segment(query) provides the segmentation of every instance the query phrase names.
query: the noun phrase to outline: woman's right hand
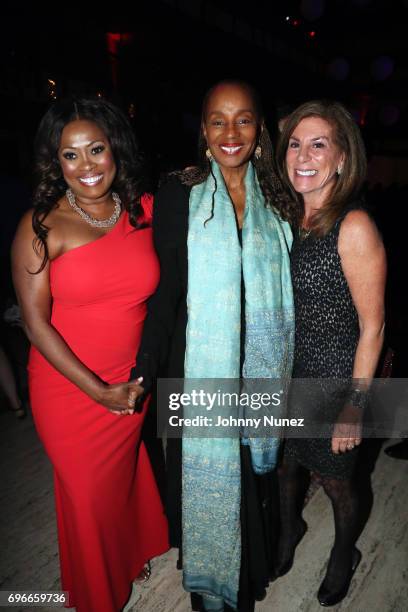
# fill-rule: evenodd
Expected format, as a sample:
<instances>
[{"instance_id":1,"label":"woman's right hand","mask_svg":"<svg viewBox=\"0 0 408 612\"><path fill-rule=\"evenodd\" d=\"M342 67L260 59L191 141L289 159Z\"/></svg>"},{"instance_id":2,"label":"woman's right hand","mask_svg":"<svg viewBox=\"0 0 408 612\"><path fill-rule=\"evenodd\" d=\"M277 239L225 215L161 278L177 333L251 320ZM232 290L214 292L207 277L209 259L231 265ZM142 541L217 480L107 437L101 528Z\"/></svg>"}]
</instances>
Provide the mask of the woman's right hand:
<instances>
[{"instance_id":1,"label":"woman's right hand","mask_svg":"<svg viewBox=\"0 0 408 612\"><path fill-rule=\"evenodd\" d=\"M105 407L114 414L121 415L126 415L133 414L135 409L135 404L138 398L142 396L144 392L144 388L140 384L143 379L139 377L138 379L127 382L108 385L104 385L101 390L96 399L96 401Z\"/></svg>"}]
</instances>

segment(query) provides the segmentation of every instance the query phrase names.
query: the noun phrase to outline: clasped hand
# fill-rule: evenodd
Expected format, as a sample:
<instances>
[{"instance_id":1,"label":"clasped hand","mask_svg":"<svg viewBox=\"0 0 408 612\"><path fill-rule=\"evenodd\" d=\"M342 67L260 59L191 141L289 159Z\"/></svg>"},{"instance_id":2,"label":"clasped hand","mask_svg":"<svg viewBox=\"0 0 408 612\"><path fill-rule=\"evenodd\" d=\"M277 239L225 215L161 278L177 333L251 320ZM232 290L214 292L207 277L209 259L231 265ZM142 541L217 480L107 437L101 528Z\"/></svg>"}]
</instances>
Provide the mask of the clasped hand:
<instances>
[{"instance_id":1,"label":"clasped hand","mask_svg":"<svg viewBox=\"0 0 408 612\"><path fill-rule=\"evenodd\" d=\"M123 383L120 383L104 386L99 403L106 407L111 413L118 415L130 415L134 414L136 401L143 395L144 389L141 385L143 377Z\"/></svg>"}]
</instances>

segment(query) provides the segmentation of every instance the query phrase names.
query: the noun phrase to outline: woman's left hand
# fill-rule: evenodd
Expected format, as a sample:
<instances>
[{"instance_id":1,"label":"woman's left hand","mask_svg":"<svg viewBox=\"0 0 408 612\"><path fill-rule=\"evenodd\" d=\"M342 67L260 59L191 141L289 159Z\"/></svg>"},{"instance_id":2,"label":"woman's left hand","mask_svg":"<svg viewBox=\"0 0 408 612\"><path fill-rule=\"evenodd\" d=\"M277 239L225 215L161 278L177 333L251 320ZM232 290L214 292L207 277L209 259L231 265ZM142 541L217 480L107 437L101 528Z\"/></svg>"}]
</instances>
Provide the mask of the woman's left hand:
<instances>
[{"instance_id":1,"label":"woman's left hand","mask_svg":"<svg viewBox=\"0 0 408 612\"><path fill-rule=\"evenodd\" d=\"M143 377L140 377L137 379L129 382L129 388L128 402L129 408L125 413L130 415L134 414L137 401L141 399L144 394L144 388L140 385L143 381Z\"/></svg>"},{"instance_id":2,"label":"woman's left hand","mask_svg":"<svg viewBox=\"0 0 408 612\"><path fill-rule=\"evenodd\" d=\"M341 410L334 428L332 438L332 452L336 454L343 453L351 450L362 442L362 426L361 409L357 407L348 404Z\"/></svg>"},{"instance_id":3,"label":"woman's left hand","mask_svg":"<svg viewBox=\"0 0 408 612\"><path fill-rule=\"evenodd\" d=\"M110 412L117 415L133 415L135 411L135 407L138 400L141 399L144 393L144 389L141 385L143 377L137 378L139 379L132 380L127 383L128 396L127 403L127 408L117 409L110 408ZM116 385L118 387L122 385Z\"/></svg>"}]
</instances>

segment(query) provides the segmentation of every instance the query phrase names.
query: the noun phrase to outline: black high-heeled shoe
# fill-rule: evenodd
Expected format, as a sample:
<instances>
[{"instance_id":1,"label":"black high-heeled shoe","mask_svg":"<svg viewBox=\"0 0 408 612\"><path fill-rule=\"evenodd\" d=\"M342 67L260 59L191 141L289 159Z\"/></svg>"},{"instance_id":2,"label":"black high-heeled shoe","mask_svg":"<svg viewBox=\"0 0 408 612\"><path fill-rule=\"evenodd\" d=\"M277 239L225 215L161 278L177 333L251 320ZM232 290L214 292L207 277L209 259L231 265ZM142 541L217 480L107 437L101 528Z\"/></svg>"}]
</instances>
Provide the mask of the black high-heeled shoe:
<instances>
[{"instance_id":1,"label":"black high-heeled shoe","mask_svg":"<svg viewBox=\"0 0 408 612\"><path fill-rule=\"evenodd\" d=\"M391 446L387 447L384 451L388 456L397 459L408 460L408 440L406 439Z\"/></svg>"},{"instance_id":2,"label":"black high-heeled shoe","mask_svg":"<svg viewBox=\"0 0 408 612\"><path fill-rule=\"evenodd\" d=\"M361 552L355 547L352 554L352 563L345 581L342 587L336 591L331 591L325 587L326 576L321 584L317 596L320 605L327 607L334 606L345 598L348 592L352 578L361 560L362 556Z\"/></svg>"},{"instance_id":3,"label":"black high-heeled shoe","mask_svg":"<svg viewBox=\"0 0 408 612\"><path fill-rule=\"evenodd\" d=\"M134 582L142 583L148 581L151 575L151 562L147 561L139 574L134 580Z\"/></svg>"},{"instance_id":4,"label":"black high-heeled shoe","mask_svg":"<svg viewBox=\"0 0 408 612\"><path fill-rule=\"evenodd\" d=\"M307 531L308 526L306 522L302 518L301 520L299 530L296 538L293 545L293 549L290 557L286 560L280 560L278 559L275 570L272 580L276 579L283 576L289 572L293 566L296 548L304 536Z\"/></svg>"}]
</instances>

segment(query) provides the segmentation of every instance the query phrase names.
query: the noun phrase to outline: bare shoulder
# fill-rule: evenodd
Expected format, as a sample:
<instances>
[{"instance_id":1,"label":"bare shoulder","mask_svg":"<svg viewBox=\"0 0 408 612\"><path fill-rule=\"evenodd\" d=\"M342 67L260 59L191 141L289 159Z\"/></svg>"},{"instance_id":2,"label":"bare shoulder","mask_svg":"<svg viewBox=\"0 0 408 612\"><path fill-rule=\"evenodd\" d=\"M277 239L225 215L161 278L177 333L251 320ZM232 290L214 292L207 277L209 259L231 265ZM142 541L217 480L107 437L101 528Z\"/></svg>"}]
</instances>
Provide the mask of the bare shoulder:
<instances>
[{"instance_id":1,"label":"bare shoulder","mask_svg":"<svg viewBox=\"0 0 408 612\"><path fill-rule=\"evenodd\" d=\"M338 246L339 254L350 252L361 253L383 248L382 238L375 223L368 213L360 208L349 212L345 217L340 227Z\"/></svg>"},{"instance_id":2,"label":"bare shoulder","mask_svg":"<svg viewBox=\"0 0 408 612\"><path fill-rule=\"evenodd\" d=\"M32 208L25 212L18 225L15 237L14 242L20 238L24 238L34 237L34 231L32 225L34 209Z\"/></svg>"},{"instance_id":3,"label":"bare shoulder","mask_svg":"<svg viewBox=\"0 0 408 612\"><path fill-rule=\"evenodd\" d=\"M20 221L16 232L30 233L34 234L33 223L33 216L36 208L31 208L25 212ZM60 199L55 205L49 212L46 216L46 225L49 227L59 224L61 218L61 214L63 206L61 206L62 203Z\"/></svg>"},{"instance_id":4,"label":"bare shoulder","mask_svg":"<svg viewBox=\"0 0 408 612\"><path fill-rule=\"evenodd\" d=\"M38 267L41 260L40 253L34 247L36 235L32 226L34 209L29 209L23 216L20 221L13 241L11 250L12 262L14 281L16 281L16 271L23 273L24 270Z\"/></svg>"},{"instance_id":5,"label":"bare shoulder","mask_svg":"<svg viewBox=\"0 0 408 612\"><path fill-rule=\"evenodd\" d=\"M31 260L36 261L38 258L42 259L43 247L37 241L38 237L33 226L33 218L36 208L32 208L25 212L18 225L12 246L12 254L13 258L22 257L27 260ZM54 250L58 255L58 245L60 241L58 228L63 226L59 204L58 202L46 216L43 222L48 231L46 240L51 260L54 255ZM37 248L33 248L36 244Z\"/></svg>"}]
</instances>

